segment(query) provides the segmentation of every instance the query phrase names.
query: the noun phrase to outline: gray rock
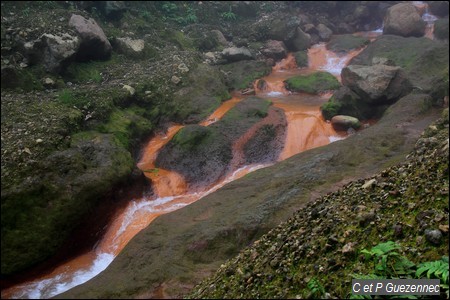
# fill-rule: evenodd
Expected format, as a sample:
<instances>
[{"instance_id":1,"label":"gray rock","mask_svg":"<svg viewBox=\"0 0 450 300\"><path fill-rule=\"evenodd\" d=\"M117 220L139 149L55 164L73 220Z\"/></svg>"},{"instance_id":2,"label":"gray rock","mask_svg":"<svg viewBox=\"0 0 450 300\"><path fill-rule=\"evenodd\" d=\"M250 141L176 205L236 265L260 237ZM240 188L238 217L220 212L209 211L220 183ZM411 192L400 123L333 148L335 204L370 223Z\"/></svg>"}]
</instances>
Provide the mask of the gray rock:
<instances>
[{"instance_id":1,"label":"gray rock","mask_svg":"<svg viewBox=\"0 0 450 300\"><path fill-rule=\"evenodd\" d=\"M343 69L341 74L343 86L344 85L348 87L362 98L365 102L372 104L379 104L392 102L397 99L407 94L413 88L400 69L400 67L389 66L380 64L371 66L351 65Z\"/></svg>"},{"instance_id":2,"label":"gray rock","mask_svg":"<svg viewBox=\"0 0 450 300\"><path fill-rule=\"evenodd\" d=\"M316 27L319 36L322 41L329 41L333 33L331 29L329 29L326 25L322 24L318 24Z\"/></svg>"},{"instance_id":3,"label":"gray rock","mask_svg":"<svg viewBox=\"0 0 450 300\"><path fill-rule=\"evenodd\" d=\"M272 40L268 40L265 45L263 49L261 51L264 55L270 58L277 60L284 58L286 55L286 48L283 42L281 41Z\"/></svg>"},{"instance_id":4,"label":"gray rock","mask_svg":"<svg viewBox=\"0 0 450 300\"><path fill-rule=\"evenodd\" d=\"M383 34L389 34L398 35L406 37L412 36L419 37L424 35L425 31L426 23L422 19L417 10L412 4L408 3L399 3L389 8L386 14L384 22Z\"/></svg>"},{"instance_id":5,"label":"gray rock","mask_svg":"<svg viewBox=\"0 0 450 300\"><path fill-rule=\"evenodd\" d=\"M236 47L232 47L228 48L225 48L222 52L222 54L223 58L230 62L232 62L244 60L249 60L253 59L253 55L251 53L247 48L243 47L240 48Z\"/></svg>"},{"instance_id":6,"label":"gray rock","mask_svg":"<svg viewBox=\"0 0 450 300\"><path fill-rule=\"evenodd\" d=\"M361 125L358 119L350 116L340 115L335 115L331 120L332 126L337 130L342 130L344 131L350 128L358 129Z\"/></svg>"},{"instance_id":7,"label":"gray rock","mask_svg":"<svg viewBox=\"0 0 450 300\"><path fill-rule=\"evenodd\" d=\"M308 34L302 31L300 27L297 27L293 36L293 37L286 41L286 45L289 51L298 51L305 50L309 48L311 44L311 36Z\"/></svg>"},{"instance_id":8,"label":"gray rock","mask_svg":"<svg viewBox=\"0 0 450 300\"><path fill-rule=\"evenodd\" d=\"M144 55L144 51L145 45L144 40L140 39L135 40L128 37L124 38L116 38L113 44L115 49L117 52L122 53L128 56L137 58L145 56Z\"/></svg>"},{"instance_id":9,"label":"gray rock","mask_svg":"<svg viewBox=\"0 0 450 300\"><path fill-rule=\"evenodd\" d=\"M93 18L86 19L82 16L73 14L69 21L69 26L74 27L79 36L81 40L81 44L79 50L77 54L77 59L81 61L85 61L90 59L99 60L109 59L111 53L112 47L102 29L98 25Z\"/></svg>"},{"instance_id":10,"label":"gray rock","mask_svg":"<svg viewBox=\"0 0 450 300\"><path fill-rule=\"evenodd\" d=\"M432 230L430 229L426 229L425 232L425 237L427 241L435 245L439 245L441 243L442 235L441 231L437 229Z\"/></svg>"}]
</instances>

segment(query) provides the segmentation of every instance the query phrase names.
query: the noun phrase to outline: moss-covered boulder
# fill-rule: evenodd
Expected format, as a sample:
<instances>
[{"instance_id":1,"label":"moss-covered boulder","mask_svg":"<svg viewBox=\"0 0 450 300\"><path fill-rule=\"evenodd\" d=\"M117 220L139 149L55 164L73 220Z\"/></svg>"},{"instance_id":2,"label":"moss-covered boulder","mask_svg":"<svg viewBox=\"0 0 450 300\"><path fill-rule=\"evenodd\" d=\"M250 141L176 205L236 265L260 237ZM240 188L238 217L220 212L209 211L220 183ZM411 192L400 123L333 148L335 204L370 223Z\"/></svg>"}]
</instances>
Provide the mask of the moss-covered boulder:
<instances>
[{"instance_id":1,"label":"moss-covered boulder","mask_svg":"<svg viewBox=\"0 0 450 300\"><path fill-rule=\"evenodd\" d=\"M331 74L327 72L315 72L308 75L301 75L292 77L284 81L286 88L291 91L298 92L304 92L313 94L317 94L323 92L338 89L340 85L339 81Z\"/></svg>"},{"instance_id":2,"label":"moss-covered boulder","mask_svg":"<svg viewBox=\"0 0 450 300\"><path fill-rule=\"evenodd\" d=\"M362 99L363 98L346 86L342 86L337 90L329 100L329 101L322 105L321 108L322 114L326 120L331 120L332 117L336 115L347 115L355 117L361 120L364 120L372 118L379 118L388 105L371 105Z\"/></svg>"},{"instance_id":3,"label":"moss-covered boulder","mask_svg":"<svg viewBox=\"0 0 450 300\"><path fill-rule=\"evenodd\" d=\"M370 41L366 38L352 35L353 34L346 34L342 35L336 35L332 36L330 40L327 44L326 47L330 50L334 52L347 52L351 50L357 49L369 44Z\"/></svg>"},{"instance_id":4,"label":"moss-covered boulder","mask_svg":"<svg viewBox=\"0 0 450 300\"><path fill-rule=\"evenodd\" d=\"M69 149L53 153L43 160L39 168L40 172L28 178L22 185L2 190L1 215L2 219L1 238L1 270L2 274L11 274L30 267L48 258L56 253L85 216L93 209L104 194L127 177L133 168L133 161L129 152L123 148L111 134L97 134L89 138L77 140Z\"/></svg>"},{"instance_id":5,"label":"moss-covered boulder","mask_svg":"<svg viewBox=\"0 0 450 300\"><path fill-rule=\"evenodd\" d=\"M215 182L228 172L230 167L234 169L242 164L273 161L281 151L282 139L286 123L284 115L280 110L270 107L271 102L255 97L250 97L239 103L223 116L221 120L207 127L192 125L182 128L169 143L164 146L159 153L156 160L156 166L162 168L175 171L182 174L191 187L204 186ZM239 157L243 159L235 162L230 166L233 157ZM239 152L245 155L235 155Z\"/></svg>"},{"instance_id":6,"label":"moss-covered boulder","mask_svg":"<svg viewBox=\"0 0 450 300\"><path fill-rule=\"evenodd\" d=\"M267 75L271 72L271 67L262 61L240 61L220 66L220 69L226 73L226 83L229 88L233 90L238 90L248 88L246 87L251 87L253 82L257 79L263 77Z\"/></svg>"},{"instance_id":7,"label":"moss-covered boulder","mask_svg":"<svg viewBox=\"0 0 450 300\"><path fill-rule=\"evenodd\" d=\"M377 105L391 103L410 92L412 88L411 84L400 67L384 65L382 64L376 64L371 66L351 65L344 68L341 73L342 83L360 96L363 101L373 105Z\"/></svg>"},{"instance_id":8,"label":"moss-covered boulder","mask_svg":"<svg viewBox=\"0 0 450 300\"><path fill-rule=\"evenodd\" d=\"M403 68L409 81L412 83L413 87L423 92L431 94L434 99L440 99L445 95L448 85L448 76L449 54L449 48L448 44L443 43L425 38L419 38L411 37L407 38L391 35L383 35L369 45L357 56L350 61L350 65L373 65L373 57L382 57L391 60L395 65Z\"/></svg>"},{"instance_id":9,"label":"moss-covered boulder","mask_svg":"<svg viewBox=\"0 0 450 300\"><path fill-rule=\"evenodd\" d=\"M446 19L439 19L435 21L434 28L434 36L439 39L442 40L448 40L449 38L449 18L444 18Z\"/></svg>"},{"instance_id":10,"label":"moss-covered boulder","mask_svg":"<svg viewBox=\"0 0 450 300\"><path fill-rule=\"evenodd\" d=\"M198 64L193 70L189 70L185 78L182 79L182 88L175 92L172 102L175 112L175 120L180 123L184 122L189 124L193 123L197 123L205 118L217 108L223 101L228 99L231 97L225 84L225 80L223 74L215 67L204 64Z\"/></svg>"}]
</instances>

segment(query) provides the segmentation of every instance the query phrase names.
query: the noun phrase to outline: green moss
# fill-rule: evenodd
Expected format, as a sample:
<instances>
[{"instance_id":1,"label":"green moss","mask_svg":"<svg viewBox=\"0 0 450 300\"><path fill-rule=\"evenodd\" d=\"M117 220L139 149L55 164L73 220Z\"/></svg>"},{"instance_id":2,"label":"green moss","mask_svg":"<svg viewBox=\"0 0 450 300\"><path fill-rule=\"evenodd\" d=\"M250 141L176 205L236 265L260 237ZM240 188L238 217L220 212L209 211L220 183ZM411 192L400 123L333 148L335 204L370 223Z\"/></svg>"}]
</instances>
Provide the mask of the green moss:
<instances>
[{"instance_id":1,"label":"green moss","mask_svg":"<svg viewBox=\"0 0 450 300\"><path fill-rule=\"evenodd\" d=\"M308 93L315 94L326 91L338 89L340 86L340 84L336 78L332 74L325 72L316 72L309 75L302 75L293 77L288 79L284 81L287 89L298 92L304 92Z\"/></svg>"},{"instance_id":2,"label":"green moss","mask_svg":"<svg viewBox=\"0 0 450 300\"><path fill-rule=\"evenodd\" d=\"M177 46L179 49L184 50L192 50L194 49L194 45L193 41L182 32L181 31L173 30L169 29L162 33L162 38L171 43Z\"/></svg>"},{"instance_id":3,"label":"green moss","mask_svg":"<svg viewBox=\"0 0 450 300\"><path fill-rule=\"evenodd\" d=\"M250 87L255 80L265 76L269 74L272 68L262 61L241 61L228 64L221 66L221 69L229 74L227 77L227 84L231 89L236 90L242 89Z\"/></svg>"},{"instance_id":4,"label":"green moss","mask_svg":"<svg viewBox=\"0 0 450 300\"><path fill-rule=\"evenodd\" d=\"M296 62L297 66L300 67L307 67L308 65L308 56L306 51L299 51L294 54L294 55Z\"/></svg>"},{"instance_id":5,"label":"green moss","mask_svg":"<svg viewBox=\"0 0 450 300\"><path fill-rule=\"evenodd\" d=\"M98 127L98 130L103 133L112 133L120 145L129 150L132 144L132 140L150 133L153 128L153 124L147 119L142 116L146 111L142 108L132 106L132 107L122 110L115 109L111 114L108 121Z\"/></svg>"},{"instance_id":6,"label":"green moss","mask_svg":"<svg viewBox=\"0 0 450 300\"><path fill-rule=\"evenodd\" d=\"M367 38L351 35L353 34L345 34L343 35L333 35L330 40L326 45L327 49L331 50L335 52L346 52L351 50L360 48L370 43L370 42Z\"/></svg>"},{"instance_id":7,"label":"green moss","mask_svg":"<svg viewBox=\"0 0 450 300\"><path fill-rule=\"evenodd\" d=\"M191 150L197 147L203 147L205 142L213 134L211 128L207 127L193 125L193 126L184 127L174 136L172 140L174 144L186 150Z\"/></svg>"},{"instance_id":8,"label":"green moss","mask_svg":"<svg viewBox=\"0 0 450 300\"><path fill-rule=\"evenodd\" d=\"M332 101L332 99L329 99L331 100L321 106L322 115L323 115L326 120L331 120L332 117L339 114L339 110L340 110L342 105L339 103Z\"/></svg>"}]
</instances>

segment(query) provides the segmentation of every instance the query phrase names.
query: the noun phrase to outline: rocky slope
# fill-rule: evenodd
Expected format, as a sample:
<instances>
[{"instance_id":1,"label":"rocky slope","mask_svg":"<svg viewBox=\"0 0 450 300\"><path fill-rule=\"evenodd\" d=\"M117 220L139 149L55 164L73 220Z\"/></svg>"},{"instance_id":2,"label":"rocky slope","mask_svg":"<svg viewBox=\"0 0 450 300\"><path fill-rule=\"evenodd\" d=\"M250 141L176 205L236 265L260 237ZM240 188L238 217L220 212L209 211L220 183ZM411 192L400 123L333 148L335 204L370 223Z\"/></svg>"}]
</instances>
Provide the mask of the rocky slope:
<instances>
[{"instance_id":1,"label":"rocky slope","mask_svg":"<svg viewBox=\"0 0 450 300\"><path fill-rule=\"evenodd\" d=\"M382 242L394 241L401 246L401 253L415 263L438 260L449 253L448 239L449 177L448 167L449 143L449 121L447 108L440 119L426 129L416 143L414 151L408 155L403 162L382 171L373 176L350 182L337 191L316 199L297 212L288 220L282 223L241 252L238 256L228 261L212 276L193 289L189 297L194 299L203 298L245 298L249 299L266 298L304 298L315 296L330 298L347 298L351 296L351 282L353 274L374 274L373 265L362 256L361 250L371 248ZM324 291L320 294L313 294L308 284L313 279L323 285Z\"/></svg>"}]
</instances>

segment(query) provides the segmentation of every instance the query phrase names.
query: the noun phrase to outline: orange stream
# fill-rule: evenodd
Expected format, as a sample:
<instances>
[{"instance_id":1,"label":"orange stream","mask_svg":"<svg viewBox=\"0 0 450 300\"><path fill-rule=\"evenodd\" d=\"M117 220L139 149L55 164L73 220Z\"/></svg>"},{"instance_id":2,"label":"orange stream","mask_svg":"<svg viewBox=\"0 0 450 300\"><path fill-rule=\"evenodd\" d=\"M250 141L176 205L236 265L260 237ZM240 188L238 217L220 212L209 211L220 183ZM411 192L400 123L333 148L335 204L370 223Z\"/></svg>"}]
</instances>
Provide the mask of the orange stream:
<instances>
[{"instance_id":1,"label":"orange stream","mask_svg":"<svg viewBox=\"0 0 450 300\"><path fill-rule=\"evenodd\" d=\"M189 191L186 183L181 175L170 171L156 168L154 163L159 150L184 126L174 125L168 129L166 133L155 136L147 145L143 151L142 157L137 165L152 183L153 189L157 197L132 200L126 208L117 212L105 235L94 250L55 268L52 273L34 280L39 281L52 278L58 275L67 276L69 281L75 271L88 268L99 253L108 253L117 256L129 241L141 230L146 227L157 217L191 203L216 190L228 182L243 176L257 168L265 167L265 165L243 167L213 186L207 187L202 191L193 192ZM325 66L335 54L326 50L324 45L319 45L309 50L308 54L310 64L310 68L297 69L292 53L274 67L272 74L263 78L267 84L266 88L262 91L255 89L257 95L271 99L275 106L284 109L288 123L285 146L278 160L283 160L305 150L328 144L333 136L337 139L344 138L347 134L336 131L322 118L319 107L330 98L331 93L317 96L302 94L292 94L284 88L283 80L298 74L306 74ZM204 121L199 125L207 126L215 122L243 98L234 97L224 103ZM19 285L2 291L1 298L10 297L25 287ZM350 52L345 58L346 63L361 50ZM246 141L241 140L236 143L237 148ZM276 91L276 97L271 96ZM309 99L305 102L304 98Z\"/></svg>"}]
</instances>

